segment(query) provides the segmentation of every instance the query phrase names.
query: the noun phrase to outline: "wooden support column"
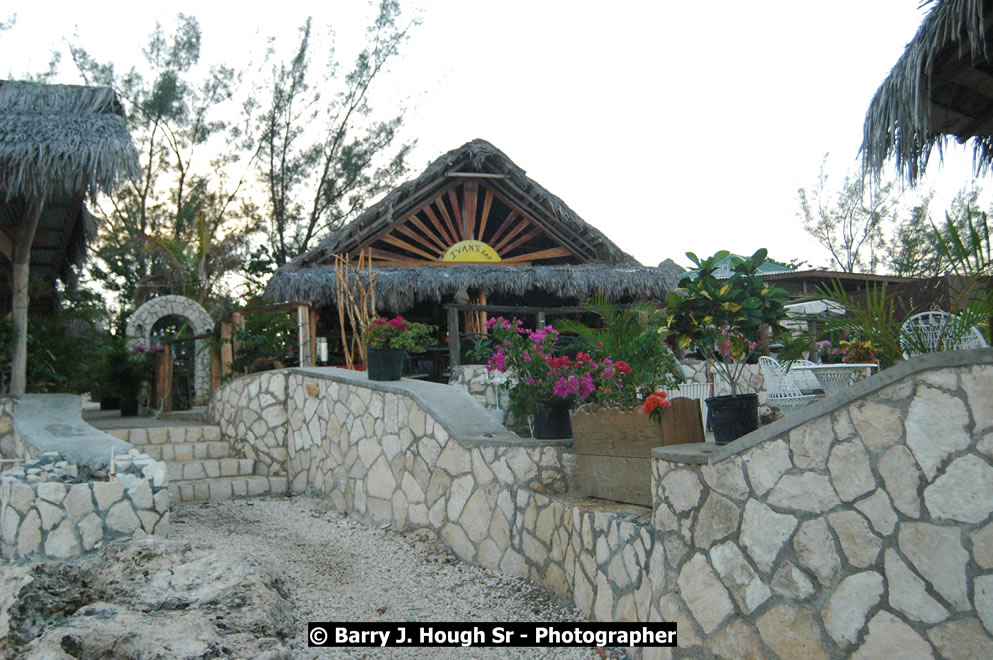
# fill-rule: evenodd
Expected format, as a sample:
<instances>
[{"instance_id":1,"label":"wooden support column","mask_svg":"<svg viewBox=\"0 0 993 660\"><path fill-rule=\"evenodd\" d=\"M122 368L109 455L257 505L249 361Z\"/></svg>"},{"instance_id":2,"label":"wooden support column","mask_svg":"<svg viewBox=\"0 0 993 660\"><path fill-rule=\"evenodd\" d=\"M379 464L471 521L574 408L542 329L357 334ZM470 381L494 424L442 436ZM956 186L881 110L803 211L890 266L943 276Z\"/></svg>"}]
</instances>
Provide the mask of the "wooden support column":
<instances>
[{"instance_id":1,"label":"wooden support column","mask_svg":"<svg viewBox=\"0 0 993 660\"><path fill-rule=\"evenodd\" d=\"M450 367L454 368L459 366L460 362L460 331L459 312L456 307L449 307L447 311L448 315L448 327L449 347Z\"/></svg>"},{"instance_id":2,"label":"wooden support column","mask_svg":"<svg viewBox=\"0 0 993 660\"><path fill-rule=\"evenodd\" d=\"M317 329L319 317L318 309L311 307L309 311L310 317L310 344L311 366L317 366L319 356L317 350Z\"/></svg>"},{"instance_id":3,"label":"wooden support column","mask_svg":"<svg viewBox=\"0 0 993 660\"><path fill-rule=\"evenodd\" d=\"M11 365L12 369L9 393L14 395L26 393L27 340L29 299L28 286L31 249L45 202L45 196L43 195L30 202L26 213L19 224L16 239L13 246L12 273L13 294L12 307L16 335Z\"/></svg>"},{"instance_id":4,"label":"wooden support column","mask_svg":"<svg viewBox=\"0 0 993 660\"><path fill-rule=\"evenodd\" d=\"M152 403L153 406L157 405L161 413L170 412L173 408L172 385L172 350L171 345L166 344L161 352L157 354L155 389L155 398Z\"/></svg>"},{"instance_id":5,"label":"wooden support column","mask_svg":"<svg viewBox=\"0 0 993 660\"><path fill-rule=\"evenodd\" d=\"M311 327L309 309L309 305L299 305L297 309L298 333L298 351L299 365L302 367L314 367L311 337Z\"/></svg>"},{"instance_id":6,"label":"wooden support column","mask_svg":"<svg viewBox=\"0 0 993 660\"><path fill-rule=\"evenodd\" d=\"M220 337L221 341L220 354L220 361L219 378L226 378L231 372L231 367L233 360L233 345L232 341L233 331L233 324L223 320L220 325Z\"/></svg>"}]
</instances>

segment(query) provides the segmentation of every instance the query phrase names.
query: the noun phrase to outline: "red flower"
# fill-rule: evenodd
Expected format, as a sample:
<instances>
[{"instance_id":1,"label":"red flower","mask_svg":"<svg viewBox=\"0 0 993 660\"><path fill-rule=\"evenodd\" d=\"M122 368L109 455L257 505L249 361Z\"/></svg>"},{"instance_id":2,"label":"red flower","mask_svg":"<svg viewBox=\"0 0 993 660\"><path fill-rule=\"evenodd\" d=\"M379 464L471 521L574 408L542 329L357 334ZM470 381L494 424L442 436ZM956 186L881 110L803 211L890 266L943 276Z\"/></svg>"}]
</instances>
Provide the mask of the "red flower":
<instances>
[{"instance_id":1,"label":"red flower","mask_svg":"<svg viewBox=\"0 0 993 660\"><path fill-rule=\"evenodd\" d=\"M621 373L631 373L631 367L627 363L622 360L618 360L614 365L617 371Z\"/></svg>"}]
</instances>

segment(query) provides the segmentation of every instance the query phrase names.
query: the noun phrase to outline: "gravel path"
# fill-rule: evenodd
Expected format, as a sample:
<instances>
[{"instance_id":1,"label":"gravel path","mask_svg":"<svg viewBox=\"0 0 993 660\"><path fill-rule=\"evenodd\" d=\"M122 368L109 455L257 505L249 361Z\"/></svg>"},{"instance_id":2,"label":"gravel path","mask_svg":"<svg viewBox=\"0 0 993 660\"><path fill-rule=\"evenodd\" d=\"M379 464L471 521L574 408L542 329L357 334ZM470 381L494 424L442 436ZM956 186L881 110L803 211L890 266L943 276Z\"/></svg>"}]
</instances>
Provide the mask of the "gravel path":
<instances>
[{"instance_id":1,"label":"gravel path","mask_svg":"<svg viewBox=\"0 0 993 660\"><path fill-rule=\"evenodd\" d=\"M311 621L435 621L480 622L522 621L551 622L587 620L566 599L529 581L511 577L460 562L424 531L401 534L388 529L374 529L330 510L326 504L309 496L216 502L173 506L170 537L242 552L278 566L292 589L291 595L299 623L299 634L290 642L295 658L361 657L434 658L587 658L620 657L620 649L598 650L591 648L491 648L316 649L306 647L306 622Z\"/></svg>"}]
</instances>

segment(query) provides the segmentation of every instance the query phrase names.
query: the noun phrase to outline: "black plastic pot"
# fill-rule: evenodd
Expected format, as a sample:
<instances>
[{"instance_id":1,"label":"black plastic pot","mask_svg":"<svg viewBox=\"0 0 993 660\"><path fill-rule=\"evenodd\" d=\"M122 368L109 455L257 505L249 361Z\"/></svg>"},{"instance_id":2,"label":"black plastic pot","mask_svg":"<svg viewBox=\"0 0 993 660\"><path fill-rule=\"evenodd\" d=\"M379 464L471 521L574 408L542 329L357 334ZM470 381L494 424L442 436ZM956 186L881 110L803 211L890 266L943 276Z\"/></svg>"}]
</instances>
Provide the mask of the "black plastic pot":
<instances>
[{"instance_id":1,"label":"black plastic pot","mask_svg":"<svg viewBox=\"0 0 993 660\"><path fill-rule=\"evenodd\" d=\"M376 349L368 348L367 353L367 371L369 380L380 381L394 381L402 379L402 375L404 351L400 349Z\"/></svg>"},{"instance_id":2,"label":"black plastic pot","mask_svg":"<svg viewBox=\"0 0 993 660\"><path fill-rule=\"evenodd\" d=\"M121 399L120 401L121 417L136 417L139 413L139 403L137 399Z\"/></svg>"},{"instance_id":3,"label":"black plastic pot","mask_svg":"<svg viewBox=\"0 0 993 660\"><path fill-rule=\"evenodd\" d=\"M728 395L713 397L706 399L709 412L710 422L714 435L716 444L725 445L757 429L758 425L758 394L748 394Z\"/></svg>"},{"instance_id":4,"label":"black plastic pot","mask_svg":"<svg viewBox=\"0 0 993 660\"><path fill-rule=\"evenodd\" d=\"M100 410L104 411L109 410L116 410L120 408L120 398L106 395L102 395L100 398Z\"/></svg>"},{"instance_id":5,"label":"black plastic pot","mask_svg":"<svg viewBox=\"0 0 993 660\"><path fill-rule=\"evenodd\" d=\"M569 412L573 403L567 399L554 399L538 402L535 406L533 432L533 437L537 439L565 439L572 438L572 430Z\"/></svg>"}]
</instances>

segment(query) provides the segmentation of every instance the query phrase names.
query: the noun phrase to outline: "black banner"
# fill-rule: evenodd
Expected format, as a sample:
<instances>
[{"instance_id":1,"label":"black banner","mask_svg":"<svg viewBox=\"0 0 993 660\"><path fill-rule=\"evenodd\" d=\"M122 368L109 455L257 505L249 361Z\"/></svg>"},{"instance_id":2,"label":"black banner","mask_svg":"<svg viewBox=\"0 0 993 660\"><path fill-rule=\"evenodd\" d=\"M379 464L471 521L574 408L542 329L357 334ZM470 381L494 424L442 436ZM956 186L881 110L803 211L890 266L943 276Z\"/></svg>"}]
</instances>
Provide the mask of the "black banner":
<instances>
[{"instance_id":1,"label":"black banner","mask_svg":"<svg viewBox=\"0 0 993 660\"><path fill-rule=\"evenodd\" d=\"M308 638L310 647L600 647L673 647L677 645L676 624L669 622L643 623L532 623L510 622L505 623L441 622L309 622L308 627Z\"/></svg>"}]
</instances>

